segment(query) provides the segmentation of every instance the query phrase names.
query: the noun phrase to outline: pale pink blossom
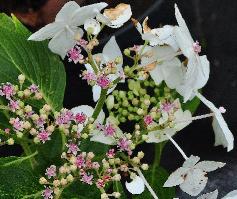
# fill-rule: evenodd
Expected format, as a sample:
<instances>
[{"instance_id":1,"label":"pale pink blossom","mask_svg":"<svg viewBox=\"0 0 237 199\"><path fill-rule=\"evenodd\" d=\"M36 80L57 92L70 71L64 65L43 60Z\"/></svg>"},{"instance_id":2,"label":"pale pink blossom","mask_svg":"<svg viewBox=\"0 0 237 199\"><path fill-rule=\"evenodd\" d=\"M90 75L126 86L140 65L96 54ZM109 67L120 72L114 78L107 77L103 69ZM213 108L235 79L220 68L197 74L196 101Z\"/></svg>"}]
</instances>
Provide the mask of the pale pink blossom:
<instances>
[{"instance_id":1,"label":"pale pink blossom","mask_svg":"<svg viewBox=\"0 0 237 199\"><path fill-rule=\"evenodd\" d=\"M50 136L49 132L48 132L44 130L43 130L39 132L37 136L38 139L43 143L44 143L49 140L50 140Z\"/></svg>"},{"instance_id":2,"label":"pale pink blossom","mask_svg":"<svg viewBox=\"0 0 237 199\"><path fill-rule=\"evenodd\" d=\"M51 177L55 177L56 175L56 166L54 165L52 165L46 169L46 171L45 175L50 179Z\"/></svg>"}]
</instances>

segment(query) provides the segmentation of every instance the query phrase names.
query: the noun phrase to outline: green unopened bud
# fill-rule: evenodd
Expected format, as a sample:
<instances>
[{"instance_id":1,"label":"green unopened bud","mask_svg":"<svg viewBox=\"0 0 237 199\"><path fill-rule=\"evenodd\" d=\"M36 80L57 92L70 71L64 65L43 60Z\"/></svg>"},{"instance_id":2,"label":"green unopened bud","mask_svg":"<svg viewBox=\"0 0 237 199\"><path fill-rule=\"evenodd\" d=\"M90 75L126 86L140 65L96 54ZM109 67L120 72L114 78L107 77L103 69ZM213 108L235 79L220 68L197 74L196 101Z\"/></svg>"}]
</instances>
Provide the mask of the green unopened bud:
<instances>
[{"instance_id":1,"label":"green unopened bud","mask_svg":"<svg viewBox=\"0 0 237 199\"><path fill-rule=\"evenodd\" d=\"M115 63L117 64L121 64L122 63L122 59L119 55L117 58L116 56Z\"/></svg>"},{"instance_id":2,"label":"green unopened bud","mask_svg":"<svg viewBox=\"0 0 237 199\"><path fill-rule=\"evenodd\" d=\"M114 96L113 95L109 95L107 98L106 103L108 110L111 110L114 106Z\"/></svg>"},{"instance_id":3,"label":"green unopened bud","mask_svg":"<svg viewBox=\"0 0 237 199\"><path fill-rule=\"evenodd\" d=\"M129 56L130 56L130 50L129 49L125 49L124 51L124 55Z\"/></svg>"},{"instance_id":4,"label":"green unopened bud","mask_svg":"<svg viewBox=\"0 0 237 199\"><path fill-rule=\"evenodd\" d=\"M126 96L126 92L124 91L119 91L119 97L121 98L125 98Z\"/></svg>"},{"instance_id":5,"label":"green unopened bud","mask_svg":"<svg viewBox=\"0 0 237 199\"><path fill-rule=\"evenodd\" d=\"M143 115L144 113L143 109L139 108L137 111L138 116L139 115Z\"/></svg>"},{"instance_id":6,"label":"green unopened bud","mask_svg":"<svg viewBox=\"0 0 237 199\"><path fill-rule=\"evenodd\" d=\"M127 100L124 100L122 104L122 106L127 107L128 107L129 103Z\"/></svg>"},{"instance_id":7,"label":"green unopened bud","mask_svg":"<svg viewBox=\"0 0 237 199\"><path fill-rule=\"evenodd\" d=\"M22 91L18 91L17 94L19 98L22 98L24 96L24 92Z\"/></svg>"}]
</instances>

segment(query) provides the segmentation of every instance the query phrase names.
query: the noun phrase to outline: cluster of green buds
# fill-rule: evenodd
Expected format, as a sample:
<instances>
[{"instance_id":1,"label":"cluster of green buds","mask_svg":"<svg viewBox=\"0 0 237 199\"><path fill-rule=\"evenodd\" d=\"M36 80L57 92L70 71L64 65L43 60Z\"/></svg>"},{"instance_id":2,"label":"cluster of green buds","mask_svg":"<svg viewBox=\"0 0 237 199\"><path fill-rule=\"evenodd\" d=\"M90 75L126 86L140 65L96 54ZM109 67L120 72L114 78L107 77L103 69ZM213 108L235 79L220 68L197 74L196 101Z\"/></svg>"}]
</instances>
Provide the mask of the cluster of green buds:
<instances>
[{"instance_id":1,"label":"cluster of green buds","mask_svg":"<svg viewBox=\"0 0 237 199\"><path fill-rule=\"evenodd\" d=\"M150 79L144 81L128 79L128 91L121 91L115 90L112 94L107 97L106 104L110 114L116 118L122 123L129 121L135 121L137 122L144 118L145 114L146 115L156 107L158 108L160 103L164 102L168 100L175 100L177 93L169 88L164 84L158 85L160 86L155 85L154 81Z\"/></svg>"}]
</instances>

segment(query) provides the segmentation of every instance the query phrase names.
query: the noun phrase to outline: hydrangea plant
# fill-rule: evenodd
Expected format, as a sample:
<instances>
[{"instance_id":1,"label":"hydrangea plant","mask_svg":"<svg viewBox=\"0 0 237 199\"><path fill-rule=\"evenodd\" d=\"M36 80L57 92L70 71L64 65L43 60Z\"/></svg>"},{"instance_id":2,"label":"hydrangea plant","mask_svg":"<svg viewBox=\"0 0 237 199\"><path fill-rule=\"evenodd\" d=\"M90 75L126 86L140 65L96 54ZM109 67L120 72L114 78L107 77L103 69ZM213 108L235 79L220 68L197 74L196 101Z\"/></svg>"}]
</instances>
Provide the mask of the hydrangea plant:
<instances>
[{"instance_id":1,"label":"hydrangea plant","mask_svg":"<svg viewBox=\"0 0 237 199\"><path fill-rule=\"evenodd\" d=\"M215 145L221 145L231 151L234 146L234 138L222 115L226 111L224 107L217 107L203 96L200 91L208 81L210 69L210 65L206 55L201 55L201 47L198 41L193 40L188 28L176 4L175 13L177 22L176 26L168 25L153 29L148 26L148 17L141 23L132 18L132 13L130 5L122 3L113 8L107 8L107 4L103 2L81 7L75 1L69 1L62 8L57 15L54 22L49 24L32 34L13 16L0 15L0 68L1 84L0 89L1 115L0 128L0 145L21 145L23 152L22 157L10 157L0 158L0 174L1 178L0 191L1 198L42 198L46 199L73 198L127 198L128 193L132 194L134 198L159 198L163 199L175 197L174 187L179 185L180 189L190 195L196 197L202 192L208 181L207 173L223 167L226 163L211 161L200 161L200 157L186 154L174 139L175 134L196 120L212 117L213 121L212 125L215 135ZM85 80L92 89L95 106L80 105L70 110L62 106L65 84L65 72L60 58L79 65L82 69L82 73L78 77L78 81ZM131 19L144 42L121 50L114 35L105 44L101 53L95 53L100 42L98 36L106 26L110 28L119 28ZM184 164L170 175L159 164L162 150L169 140L174 145L184 158ZM155 155L154 162L149 164L144 161L144 156L149 155L137 149L143 143L150 143L155 145ZM202 115L193 116L200 100L210 109L210 113ZM201 199L217 199L218 190L197 197ZM223 198L237 198L237 193L233 191ZM123 84L123 89L116 90L117 84ZM125 61L124 57L131 60L129 66ZM124 129L123 125L129 125L129 129Z\"/></svg>"}]
</instances>

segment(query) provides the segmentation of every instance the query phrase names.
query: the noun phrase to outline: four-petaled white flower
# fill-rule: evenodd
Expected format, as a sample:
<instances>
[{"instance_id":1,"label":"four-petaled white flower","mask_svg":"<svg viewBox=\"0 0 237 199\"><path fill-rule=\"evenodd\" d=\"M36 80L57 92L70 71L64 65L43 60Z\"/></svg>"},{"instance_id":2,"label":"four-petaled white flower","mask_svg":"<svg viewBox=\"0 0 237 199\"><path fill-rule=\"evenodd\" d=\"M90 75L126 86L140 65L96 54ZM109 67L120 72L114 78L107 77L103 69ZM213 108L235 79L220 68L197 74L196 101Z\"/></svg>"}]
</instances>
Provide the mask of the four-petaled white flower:
<instances>
[{"instance_id":1,"label":"four-petaled white flower","mask_svg":"<svg viewBox=\"0 0 237 199\"><path fill-rule=\"evenodd\" d=\"M51 39L48 45L49 49L53 52L59 55L64 58L69 50L73 48L77 42L75 38L80 39L83 35L83 30L78 27L85 23L87 19L91 19L95 17L99 12L108 5L105 3L100 3L92 4L87 6L81 7L74 1L68 1L57 14L54 22L47 25L36 32L29 37L28 40L40 41L48 39Z\"/></svg>"},{"instance_id":2,"label":"four-petaled white flower","mask_svg":"<svg viewBox=\"0 0 237 199\"><path fill-rule=\"evenodd\" d=\"M174 38L174 26L168 25L166 25L161 28L156 28L152 29L148 26L147 21L148 23L148 17L146 17L143 22L142 25L137 21L135 20L133 20L135 24L137 29L141 35L143 40L148 41L151 46L163 45L166 44L172 47L174 51L177 51L179 49L176 42Z\"/></svg>"},{"instance_id":3,"label":"four-petaled white flower","mask_svg":"<svg viewBox=\"0 0 237 199\"><path fill-rule=\"evenodd\" d=\"M184 74L183 80L180 85L177 85L176 88L177 92L184 97L184 102L188 101L186 100L190 100L195 96L194 92L203 87L207 82L209 78L210 69L209 62L204 54L204 56L199 56L199 52L201 51L201 47L200 47L198 42L194 42L189 31L187 26L176 4L175 5L175 15L179 26L175 26L174 33L175 39L180 49L184 55L188 60L186 72Z\"/></svg>"},{"instance_id":4,"label":"four-petaled white flower","mask_svg":"<svg viewBox=\"0 0 237 199\"><path fill-rule=\"evenodd\" d=\"M115 74L111 74L107 75L107 76L111 82L120 77L123 72L122 64L123 65L122 53L116 41L114 35L107 43L104 47L102 53L94 55L93 58L100 57L101 61L101 65L96 67L100 69L102 66L102 65L110 62L114 62L116 58L120 58L120 63L116 64L117 70ZM101 91L101 87L98 85L94 85L92 88L93 95L93 99L95 102L99 99ZM94 72L92 66L89 64L85 64L87 71ZM114 86L108 90L107 94L111 93L115 88L115 86ZM122 82L124 82L124 80L119 81Z\"/></svg>"},{"instance_id":5,"label":"four-petaled white flower","mask_svg":"<svg viewBox=\"0 0 237 199\"><path fill-rule=\"evenodd\" d=\"M97 16L97 20L106 25L112 28L118 28L120 27L130 19L132 15L131 7L129 4L119 3L115 8L105 9L103 15L99 13Z\"/></svg>"},{"instance_id":6,"label":"four-petaled white flower","mask_svg":"<svg viewBox=\"0 0 237 199\"><path fill-rule=\"evenodd\" d=\"M86 105L81 105L76 107L75 107L71 109L71 110L75 117L78 114L84 114L86 115L86 119L84 123L82 124L78 124L78 131L81 132L86 124L88 123L88 119L93 116L94 108L90 106ZM104 119L105 119L105 115L103 111L104 110L102 110L95 121L94 120L95 125L97 123L103 123Z\"/></svg>"},{"instance_id":7,"label":"four-petaled white flower","mask_svg":"<svg viewBox=\"0 0 237 199\"><path fill-rule=\"evenodd\" d=\"M215 146L221 145L226 148L227 148L227 151L231 151L234 147L234 137L222 115L225 111L226 110L222 107L218 109L212 102L208 100L203 96L200 93L196 92L196 96L214 113L214 116L212 124L215 135Z\"/></svg>"},{"instance_id":8,"label":"four-petaled white flower","mask_svg":"<svg viewBox=\"0 0 237 199\"><path fill-rule=\"evenodd\" d=\"M167 134L172 137L174 135L179 131L181 130L191 123L191 116L192 118L191 112L187 110L183 111L181 108L174 113L174 127L172 128L164 128L166 129L152 131L148 133L148 139L145 141L148 143L159 143L168 140Z\"/></svg>"},{"instance_id":9,"label":"four-petaled white flower","mask_svg":"<svg viewBox=\"0 0 237 199\"><path fill-rule=\"evenodd\" d=\"M158 86L163 80L164 80L169 88L173 89L178 85L181 83L183 76L183 71L180 60L179 59L175 57L176 53L171 47L167 46L161 46L149 47L149 46L144 49L141 60L141 66L145 68L143 69L150 72L151 77Z\"/></svg>"},{"instance_id":10,"label":"four-petaled white flower","mask_svg":"<svg viewBox=\"0 0 237 199\"><path fill-rule=\"evenodd\" d=\"M206 176L208 172L210 172L222 167L225 166L225 163L212 161L203 161L199 162L200 158L197 156L192 156L186 160L183 164L183 166L179 168L169 176L168 180L165 182L164 187L171 187L179 185L181 189L182 190L188 194L192 196L197 196L205 187L207 183L208 177Z\"/></svg>"},{"instance_id":11,"label":"four-petaled white flower","mask_svg":"<svg viewBox=\"0 0 237 199\"><path fill-rule=\"evenodd\" d=\"M136 175L134 179L130 182L128 183L126 180L125 185L126 187L129 192L133 194L141 194L145 189L145 185L141 177Z\"/></svg>"}]
</instances>

